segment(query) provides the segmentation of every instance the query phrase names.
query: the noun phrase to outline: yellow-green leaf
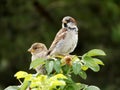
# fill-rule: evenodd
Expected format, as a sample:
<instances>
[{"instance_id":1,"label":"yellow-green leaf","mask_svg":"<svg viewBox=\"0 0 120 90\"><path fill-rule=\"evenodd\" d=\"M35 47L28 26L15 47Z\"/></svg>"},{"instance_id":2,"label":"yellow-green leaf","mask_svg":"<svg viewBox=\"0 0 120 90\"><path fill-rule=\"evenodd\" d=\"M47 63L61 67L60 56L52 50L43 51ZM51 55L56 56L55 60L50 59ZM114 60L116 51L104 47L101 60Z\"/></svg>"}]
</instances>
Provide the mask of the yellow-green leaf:
<instances>
[{"instance_id":1,"label":"yellow-green leaf","mask_svg":"<svg viewBox=\"0 0 120 90\"><path fill-rule=\"evenodd\" d=\"M64 75L62 74L58 74L54 76L57 78L66 79L68 78Z\"/></svg>"},{"instance_id":2,"label":"yellow-green leaf","mask_svg":"<svg viewBox=\"0 0 120 90\"><path fill-rule=\"evenodd\" d=\"M94 58L93 59L96 63L100 65L104 65L104 64L100 59Z\"/></svg>"},{"instance_id":3,"label":"yellow-green leaf","mask_svg":"<svg viewBox=\"0 0 120 90\"><path fill-rule=\"evenodd\" d=\"M28 74L25 78L25 80L30 81L31 81L32 77L32 74Z\"/></svg>"},{"instance_id":4,"label":"yellow-green leaf","mask_svg":"<svg viewBox=\"0 0 120 90\"><path fill-rule=\"evenodd\" d=\"M74 57L72 59L73 63L75 61L79 61L81 60L77 57L79 56L74 55Z\"/></svg>"},{"instance_id":5,"label":"yellow-green leaf","mask_svg":"<svg viewBox=\"0 0 120 90\"><path fill-rule=\"evenodd\" d=\"M25 78L28 74L28 73L24 71L21 71L17 72L14 76L18 78L16 79Z\"/></svg>"},{"instance_id":6,"label":"yellow-green leaf","mask_svg":"<svg viewBox=\"0 0 120 90\"><path fill-rule=\"evenodd\" d=\"M88 69L88 66L84 65L82 65L81 68L84 72L85 71Z\"/></svg>"},{"instance_id":7,"label":"yellow-green leaf","mask_svg":"<svg viewBox=\"0 0 120 90\"><path fill-rule=\"evenodd\" d=\"M52 84L52 86L62 86L66 85L65 81L61 80L56 80L50 84Z\"/></svg>"}]
</instances>

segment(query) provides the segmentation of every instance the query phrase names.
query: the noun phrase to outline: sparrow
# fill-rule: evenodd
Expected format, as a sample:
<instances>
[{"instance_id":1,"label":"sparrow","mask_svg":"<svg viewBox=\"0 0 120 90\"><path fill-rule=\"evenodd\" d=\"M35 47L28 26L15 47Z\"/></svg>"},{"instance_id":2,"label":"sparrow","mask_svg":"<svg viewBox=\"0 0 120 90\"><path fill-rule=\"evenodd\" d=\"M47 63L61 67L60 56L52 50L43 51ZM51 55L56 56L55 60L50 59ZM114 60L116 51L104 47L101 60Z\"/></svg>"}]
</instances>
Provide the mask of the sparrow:
<instances>
[{"instance_id":1,"label":"sparrow","mask_svg":"<svg viewBox=\"0 0 120 90\"><path fill-rule=\"evenodd\" d=\"M45 58L46 60L48 49L47 51L47 46L46 48L45 44L41 43L33 43L29 49L28 48L28 53L29 51L32 55L31 59L32 61L37 59L40 58ZM42 65L39 66L34 69L38 72L37 73L41 74L45 74L46 72L45 67Z\"/></svg>"},{"instance_id":2,"label":"sparrow","mask_svg":"<svg viewBox=\"0 0 120 90\"><path fill-rule=\"evenodd\" d=\"M48 51L48 55L52 56L61 55L68 55L72 52L73 52L77 45L78 39L78 30L76 20L70 16L67 16L63 18L62 21L62 27L56 35L55 38L52 43Z\"/></svg>"}]
</instances>

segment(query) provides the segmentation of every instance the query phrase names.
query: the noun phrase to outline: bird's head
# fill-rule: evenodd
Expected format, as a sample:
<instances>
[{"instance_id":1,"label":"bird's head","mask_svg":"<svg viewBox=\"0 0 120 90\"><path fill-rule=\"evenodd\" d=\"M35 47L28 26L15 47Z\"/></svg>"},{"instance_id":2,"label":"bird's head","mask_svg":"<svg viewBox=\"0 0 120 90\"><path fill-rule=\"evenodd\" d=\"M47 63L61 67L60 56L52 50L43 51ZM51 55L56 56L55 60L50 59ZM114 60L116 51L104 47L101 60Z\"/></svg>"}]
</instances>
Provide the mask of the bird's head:
<instances>
[{"instance_id":1,"label":"bird's head","mask_svg":"<svg viewBox=\"0 0 120 90\"><path fill-rule=\"evenodd\" d=\"M47 51L47 46L46 48L45 44L41 43L36 43L32 44L32 45L28 50L28 52L32 53L30 54L35 54L45 51Z\"/></svg>"},{"instance_id":2,"label":"bird's head","mask_svg":"<svg viewBox=\"0 0 120 90\"><path fill-rule=\"evenodd\" d=\"M67 16L63 18L62 21L62 28L68 28L68 27L72 28L77 27L77 24L75 19L69 16Z\"/></svg>"}]
</instances>

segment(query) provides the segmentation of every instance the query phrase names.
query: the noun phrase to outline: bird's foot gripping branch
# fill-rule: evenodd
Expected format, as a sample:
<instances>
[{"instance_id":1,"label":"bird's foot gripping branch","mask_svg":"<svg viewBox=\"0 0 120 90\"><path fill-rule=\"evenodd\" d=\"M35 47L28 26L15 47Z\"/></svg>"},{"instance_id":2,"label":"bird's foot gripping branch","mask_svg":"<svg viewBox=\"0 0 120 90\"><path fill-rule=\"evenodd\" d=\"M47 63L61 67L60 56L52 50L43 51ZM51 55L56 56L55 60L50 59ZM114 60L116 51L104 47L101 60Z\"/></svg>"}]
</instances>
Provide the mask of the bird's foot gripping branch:
<instances>
[{"instance_id":1,"label":"bird's foot gripping branch","mask_svg":"<svg viewBox=\"0 0 120 90\"><path fill-rule=\"evenodd\" d=\"M98 72L100 70L100 66L98 65L104 65L104 63L99 59L95 57L98 56L104 56L106 55L103 50L98 49L94 49L89 51L88 52L81 56L74 55L62 56L54 58L50 58L46 60L45 60L42 58L37 59L30 63L30 69L34 69L38 66L43 64L46 70L46 74L44 75L38 74L28 74L27 72L21 71L17 72L15 75L15 77L19 80L20 84L21 85L15 86L10 86L5 89L6 90L100 90L99 88L93 85L88 85L84 84L81 82L77 82L77 83L71 78L71 74L78 75L82 78L85 79L87 78L86 70L90 69L95 72Z\"/></svg>"}]
</instances>

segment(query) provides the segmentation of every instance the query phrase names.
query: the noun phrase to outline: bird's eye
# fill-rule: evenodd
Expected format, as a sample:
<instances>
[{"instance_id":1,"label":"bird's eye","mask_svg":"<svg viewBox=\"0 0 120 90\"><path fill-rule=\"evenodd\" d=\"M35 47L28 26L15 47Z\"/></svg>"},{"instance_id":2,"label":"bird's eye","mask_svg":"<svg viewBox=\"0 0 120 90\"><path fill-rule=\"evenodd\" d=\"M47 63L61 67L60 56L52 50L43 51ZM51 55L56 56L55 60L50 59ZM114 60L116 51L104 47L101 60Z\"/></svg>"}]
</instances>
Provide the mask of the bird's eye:
<instances>
[{"instance_id":1,"label":"bird's eye","mask_svg":"<svg viewBox=\"0 0 120 90\"><path fill-rule=\"evenodd\" d=\"M64 27L67 27L67 25L68 24L64 23Z\"/></svg>"},{"instance_id":2,"label":"bird's eye","mask_svg":"<svg viewBox=\"0 0 120 90\"><path fill-rule=\"evenodd\" d=\"M34 47L34 50L38 49L36 48L38 47Z\"/></svg>"},{"instance_id":3,"label":"bird's eye","mask_svg":"<svg viewBox=\"0 0 120 90\"><path fill-rule=\"evenodd\" d=\"M70 20L66 20L68 24L70 21Z\"/></svg>"}]
</instances>

